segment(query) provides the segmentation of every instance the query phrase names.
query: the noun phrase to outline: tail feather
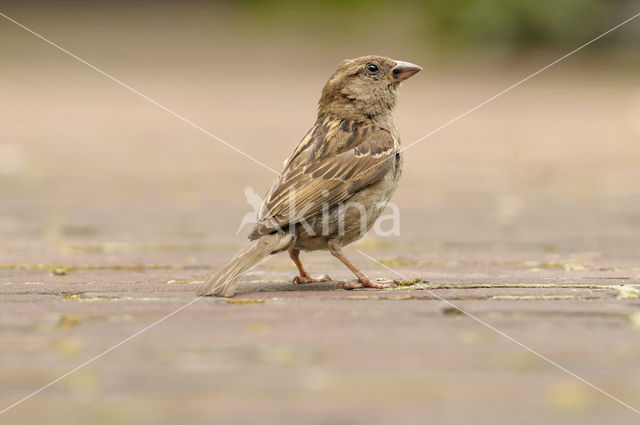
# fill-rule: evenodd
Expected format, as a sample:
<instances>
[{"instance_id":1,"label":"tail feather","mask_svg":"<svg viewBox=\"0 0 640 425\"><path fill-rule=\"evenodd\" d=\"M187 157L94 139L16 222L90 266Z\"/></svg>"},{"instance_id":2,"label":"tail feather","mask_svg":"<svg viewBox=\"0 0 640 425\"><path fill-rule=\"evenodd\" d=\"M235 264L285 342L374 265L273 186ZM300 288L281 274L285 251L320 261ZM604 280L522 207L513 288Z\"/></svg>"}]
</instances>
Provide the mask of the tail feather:
<instances>
[{"instance_id":1,"label":"tail feather","mask_svg":"<svg viewBox=\"0 0 640 425\"><path fill-rule=\"evenodd\" d=\"M230 297L234 295L237 284L237 277L269 255L279 252L287 248L293 240L293 236L289 234L274 233L262 236L257 239L252 241L236 254L224 267L211 277L199 291L197 295L204 296L219 296Z\"/></svg>"}]
</instances>

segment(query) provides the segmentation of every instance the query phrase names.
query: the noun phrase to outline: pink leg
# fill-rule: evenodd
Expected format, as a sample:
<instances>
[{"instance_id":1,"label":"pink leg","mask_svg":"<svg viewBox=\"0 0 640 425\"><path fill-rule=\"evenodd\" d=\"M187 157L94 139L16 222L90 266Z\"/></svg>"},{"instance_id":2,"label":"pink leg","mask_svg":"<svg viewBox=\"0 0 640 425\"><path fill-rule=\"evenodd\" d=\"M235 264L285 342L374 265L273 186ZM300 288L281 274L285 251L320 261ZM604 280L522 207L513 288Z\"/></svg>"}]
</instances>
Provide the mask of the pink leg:
<instances>
[{"instance_id":1,"label":"pink leg","mask_svg":"<svg viewBox=\"0 0 640 425\"><path fill-rule=\"evenodd\" d=\"M385 283L374 282L367 278L362 271L361 271L343 255L341 243L336 240L330 240L328 244L331 254L337 258L351 270L357 276L357 283L349 282L344 282L341 286L345 289L353 289L361 287L368 287L380 289L395 287L395 284L391 282Z\"/></svg>"},{"instance_id":2,"label":"pink leg","mask_svg":"<svg viewBox=\"0 0 640 425\"><path fill-rule=\"evenodd\" d=\"M302 264L299 258L300 250L294 248L290 248L289 251L290 257L296 265L300 274L294 278L292 283L297 284L316 282L324 282L331 281L331 279L328 275L324 275L319 278L313 278L307 273Z\"/></svg>"}]
</instances>

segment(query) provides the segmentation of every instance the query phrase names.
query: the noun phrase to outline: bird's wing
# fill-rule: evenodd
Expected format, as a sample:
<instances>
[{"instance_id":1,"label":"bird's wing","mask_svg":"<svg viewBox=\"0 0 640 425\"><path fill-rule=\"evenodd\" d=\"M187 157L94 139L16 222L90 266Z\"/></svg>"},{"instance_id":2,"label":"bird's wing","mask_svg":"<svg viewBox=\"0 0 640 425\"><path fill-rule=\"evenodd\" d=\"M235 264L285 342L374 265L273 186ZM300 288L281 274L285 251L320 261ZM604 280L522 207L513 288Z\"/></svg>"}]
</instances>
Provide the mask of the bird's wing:
<instances>
[{"instance_id":1,"label":"bird's wing","mask_svg":"<svg viewBox=\"0 0 640 425\"><path fill-rule=\"evenodd\" d=\"M394 139L388 131L369 123L347 119L336 119L319 121L301 142L285 165L285 169L266 196L258 217L258 222L249 238L254 238L259 236L318 215L322 212L323 206L333 207L347 200L361 189L379 180L395 164L390 158L396 155Z\"/></svg>"}]
</instances>

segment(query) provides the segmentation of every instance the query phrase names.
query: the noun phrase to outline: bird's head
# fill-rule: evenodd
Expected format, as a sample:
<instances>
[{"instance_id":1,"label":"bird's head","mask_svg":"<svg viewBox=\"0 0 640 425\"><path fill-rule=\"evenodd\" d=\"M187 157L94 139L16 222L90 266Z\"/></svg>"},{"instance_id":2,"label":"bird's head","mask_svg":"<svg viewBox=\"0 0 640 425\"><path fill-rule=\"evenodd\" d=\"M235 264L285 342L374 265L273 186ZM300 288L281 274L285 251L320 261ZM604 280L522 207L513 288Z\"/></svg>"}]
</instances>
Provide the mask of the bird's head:
<instances>
[{"instance_id":1,"label":"bird's head","mask_svg":"<svg viewBox=\"0 0 640 425\"><path fill-rule=\"evenodd\" d=\"M399 84L421 70L420 66L411 63L395 60L381 56L364 56L356 59L343 61L324 87L319 104L319 116L333 114L342 116L359 115L374 117L391 113L396 103Z\"/></svg>"}]
</instances>

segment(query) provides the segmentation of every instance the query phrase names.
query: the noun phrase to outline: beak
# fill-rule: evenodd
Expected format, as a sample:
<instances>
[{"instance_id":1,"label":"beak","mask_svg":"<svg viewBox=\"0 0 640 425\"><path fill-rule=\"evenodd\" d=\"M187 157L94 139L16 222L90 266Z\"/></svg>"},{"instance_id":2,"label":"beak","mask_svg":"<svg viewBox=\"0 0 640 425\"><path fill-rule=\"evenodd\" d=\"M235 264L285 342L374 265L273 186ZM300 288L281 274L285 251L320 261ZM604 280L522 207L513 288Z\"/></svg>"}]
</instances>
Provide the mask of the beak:
<instances>
[{"instance_id":1,"label":"beak","mask_svg":"<svg viewBox=\"0 0 640 425\"><path fill-rule=\"evenodd\" d=\"M423 68L419 66L412 63L401 61L395 61L396 65L391 71L391 79L396 82L404 81L423 69Z\"/></svg>"}]
</instances>

